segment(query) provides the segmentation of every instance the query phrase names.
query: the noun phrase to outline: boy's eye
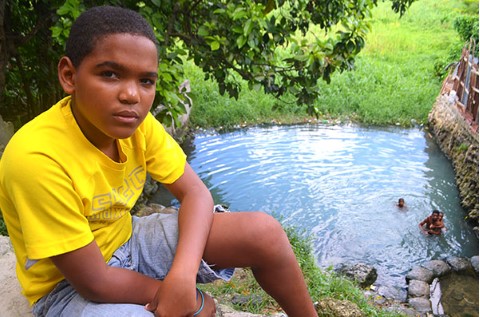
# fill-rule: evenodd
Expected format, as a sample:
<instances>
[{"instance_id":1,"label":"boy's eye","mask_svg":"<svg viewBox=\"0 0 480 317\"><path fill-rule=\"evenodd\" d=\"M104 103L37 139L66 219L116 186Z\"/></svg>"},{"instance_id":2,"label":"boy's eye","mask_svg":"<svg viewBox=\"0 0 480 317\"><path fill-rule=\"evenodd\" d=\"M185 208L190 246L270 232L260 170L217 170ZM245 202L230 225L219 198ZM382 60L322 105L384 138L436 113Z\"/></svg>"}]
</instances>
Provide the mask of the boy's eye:
<instances>
[{"instance_id":1,"label":"boy's eye","mask_svg":"<svg viewBox=\"0 0 480 317\"><path fill-rule=\"evenodd\" d=\"M145 79L141 79L140 81L143 85L147 85L149 86L151 85L155 85L155 80L154 80L147 78L143 78Z\"/></svg>"},{"instance_id":2,"label":"boy's eye","mask_svg":"<svg viewBox=\"0 0 480 317\"><path fill-rule=\"evenodd\" d=\"M109 78L116 78L118 77L116 73L112 71L104 71L101 73L102 77Z\"/></svg>"}]
</instances>

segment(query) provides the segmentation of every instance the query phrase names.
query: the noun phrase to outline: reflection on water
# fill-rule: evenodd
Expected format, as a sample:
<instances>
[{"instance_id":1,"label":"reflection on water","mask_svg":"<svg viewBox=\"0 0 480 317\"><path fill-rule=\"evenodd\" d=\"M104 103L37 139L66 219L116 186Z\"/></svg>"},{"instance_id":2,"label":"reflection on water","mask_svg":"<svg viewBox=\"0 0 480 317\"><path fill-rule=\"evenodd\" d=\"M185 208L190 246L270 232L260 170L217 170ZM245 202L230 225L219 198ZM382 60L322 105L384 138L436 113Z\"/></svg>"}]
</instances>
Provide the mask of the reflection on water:
<instances>
[{"instance_id":1,"label":"reflection on water","mask_svg":"<svg viewBox=\"0 0 480 317\"><path fill-rule=\"evenodd\" d=\"M378 270L380 284L403 286L405 282L404 275L416 264L450 255L471 257L478 254L478 240L471 228L464 220L465 213L460 206L453 170L450 163L435 144L423 131L416 129L376 129L356 127L303 125L256 128L222 134L198 134L186 151L191 165L211 190L217 203L224 203L234 210L262 210L278 216L285 225L291 225L303 229L314 238L314 251L319 264L324 267L347 261L373 264ZM434 208L445 212L445 221L448 231L440 237L427 237L421 234L417 226ZM405 198L408 210L402 212L394 205L400 196Z\"/></svg>"}]
</instances>

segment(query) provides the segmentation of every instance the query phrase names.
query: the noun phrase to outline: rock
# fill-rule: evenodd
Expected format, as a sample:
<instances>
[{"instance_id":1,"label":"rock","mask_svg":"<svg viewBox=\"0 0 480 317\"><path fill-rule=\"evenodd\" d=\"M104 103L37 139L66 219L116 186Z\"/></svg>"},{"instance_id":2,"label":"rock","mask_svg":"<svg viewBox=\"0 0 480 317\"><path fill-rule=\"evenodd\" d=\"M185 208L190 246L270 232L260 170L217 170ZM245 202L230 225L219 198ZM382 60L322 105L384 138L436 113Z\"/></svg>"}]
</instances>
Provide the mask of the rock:
<instances>
[{"instance_id":1,"label":"rock","mask_svg":"<svg viewBox=\"0 0 480 317\"><path fill-rule=\"evenodd\" d=\"M440 277L445 275L451 271L451 267L446 263L444 261L438 260L432 260L423 264L422 267L423 267L433 272L434 277Z\"/></svg>"},{"instance_id":2,"label":"rock","mask_svg":"<svg viewBox=\"0 0 480 317\"><path fill-rule=\"evenodd\" d=\"M231 301L233 305L242 306L250 305L260 307L262 303L262 297L257 295L234 295Z\"/></svg>"},{"instance_id":3,"label":"rock","mask_svg":"<svg viewBox=\"0 0 480 317\"><path fill-rule=\"evenodd\" d=\"M416 311L422 313L426 313L431 312L431 305L429 300L425 298L418 297L416 298L410 298L408 302Z\"/></svg>"},{"instance_id":4,"label":"rock","mask_svg":"<svg viewBox=\"0 0 480 317\"><path fill-rule=\"evenodd\" d=\"M417 317L419 313L412 308L406 307L403 305L397 304L399 305L393 305L384 309L384 311L389 312L400 314L407 316Z\"/></svg>"},{"instance_id":5,"label":"rock","mask_svg":"<svg viewBox=\"0 0 480 317\"><path fill-rule=\"evenodd\" d=\"M395 287L387 286L380 286L378 289L378 294L387 298L396 300L401 301L406 301L407 295L407 291L403 289Z\"/></svg>"},{"instance_id":6,"label":"rock","mask_svg":"<svg viewBox=\"0 0 480 317\"><path fill-rule=\"evenodd\" d=\"M458 272L466 272L474 270L471 263L468 259L460 257L448 257L446 260L449 265L451 266L453 271Z\"/></svg>"},{"instance_id":7,"label":"rock","mask_svg":"<svg viewBox=\"0 0 480 317\"><path fill-rule=\"evenodd\" d=\"M337 273L341 274L354 281L361 287L364 288L371 285L376 281L377 277L377 273L375 268L366 264L360 263L351 265L349 264L343 264L338 268L336 269Z\"/></svg>"},{"instance_id":8,"label":"rock","mask_svg":"<svg viewBox=\"0 0 480 317\"><path fill-rule=\"evenodd\" d=\"M12 246L9 238L4 236L0 236L0 256L5 256L12 253L13 252L13 248Z\"/></svg>"},{"instance_id":9,"label":"rock","mask_svg":"<svg viewBox=\"0 0 480 317\"><path fill-rule=\"evenodd\" d=\"M3 285L0 289L0 297L1 317L19 317L32 316L31 309L25 297L21 293L21 288L18 282L15 271L16 260L9 238L4 236L0 236L0 285Z\"/></svg>"},{"instance_id":10,"label":"rock","mask_svg":"<svg viewBox=\"0 0 480 317\"><path fill-rule=\"evenodd\" d=\"M441 286L438 279L436 277L430 286L430 299L432 310L435 315L443 314L444 310L441 302L442 296Z\"/></svg>"},{"instance_id":11,"label":"rock","mask_svg":"<svg viewBox=\"0 0 480 317\"><path fill-rule=\"evenodd\" d=\"M479 272L479 256L473 256L470 261L473 268L478 275Z\"/></svg>"},{"instance_id":12,"label":"rock","mask_svg":"<svg viewBox=\"0 0 480 317\"><path fill-rule=\"evenodd\" d=\"M419 266L416 266L412 268L412 270L406 275L406 279L408 283L410 280L416 280L423 281L429 284L433 281L434 277L434 275L432 271L423 267Z\"/></svg>"},{"instance_id":13,"label":"rock","mask_svg":"<svg viewBox=\"0 0 480 317\"><path fill-rule=\"evenodd\" d=\"M317 305L317 312L319 317L362 317L364 316L361 310L353 303L349 301L345 300L338 300L330 298L325 298L320 301Z\"/></svg>"},{"instance_id":14,"label":"rock","mask_svg":"<svg viewBox=\"0 0 480 317\"><path fill-rule=\"evenodd\" d=\"M423 281L419 280L410 280L409 286L408 289L408 296L411 297L421 297L426 298L428 299L430 295L430 288L429 284Z\"/></svg>"},{"instance_id":15,"label":"rock","mask_svg":"<svg viewBox=\"0 0 480 317\"><path fill-rule=\"evenodd\" d=\"M14 133L14 127L12 123L4 121L2 117L0 115L0 158L5 147Z\"/></svg>"}]
</instances>

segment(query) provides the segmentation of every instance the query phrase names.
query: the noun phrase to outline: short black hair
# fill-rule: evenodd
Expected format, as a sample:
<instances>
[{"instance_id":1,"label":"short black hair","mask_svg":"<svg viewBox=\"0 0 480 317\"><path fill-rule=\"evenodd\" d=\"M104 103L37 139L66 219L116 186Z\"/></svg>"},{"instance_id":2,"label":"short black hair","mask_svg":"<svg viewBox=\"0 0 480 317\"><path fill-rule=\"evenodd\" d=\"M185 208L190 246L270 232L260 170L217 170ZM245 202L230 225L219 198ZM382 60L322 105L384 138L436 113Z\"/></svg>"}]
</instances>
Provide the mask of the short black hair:
<instances>
[{"instance_id":1,"label":"short black hair","mask_svg":"<svg viewBox=\"0 0 480 317\"><path fill-rule=\"evenodd\" d=\"M71 28L69 37L66 44L66 56L69 57L75 67L78 67L85 57L93 51L98 40L105 36L122 33L143 36L149 39L158 47L158 43L153 30L149 23L138 13L132 10L124 8L111 6L99 6L88 9L84 12L76 19Z\"/></svg>"},{"instance_id":2,"label":"short black hair","mask_svg":"<svg viewBox=\"0 0 480 317\"><path fill-rule=\"evenodd\" d=\"M432 214L440 214L440 211L438 210L433 210Z\"/></svg>"}]
</instances>

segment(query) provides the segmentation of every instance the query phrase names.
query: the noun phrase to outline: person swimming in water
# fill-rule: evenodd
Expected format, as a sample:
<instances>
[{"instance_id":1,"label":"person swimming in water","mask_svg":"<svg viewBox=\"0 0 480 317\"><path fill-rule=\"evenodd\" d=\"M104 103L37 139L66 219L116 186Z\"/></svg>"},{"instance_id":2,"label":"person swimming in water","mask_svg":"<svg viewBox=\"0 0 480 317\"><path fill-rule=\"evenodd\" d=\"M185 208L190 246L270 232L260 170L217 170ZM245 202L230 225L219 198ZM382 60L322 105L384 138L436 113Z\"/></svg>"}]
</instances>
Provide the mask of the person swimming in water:
<instances>
[{"instance_id":1,"label":"person swimming in water","mask_svg":"<svg viewBox=\"0 0 480 317\"><path fill-rule=\"evenodd\" d=\"M408 209L408 208L405 202L404 198L399 198L397 203L395 203L395 204L400 211L407 211Z\"/></svg>"},{"instance_id":2,"label":"person swimming in water","mask_svg":"<svg viewBox=\"0 0 480 317\"><path fill-rule=\"evenodd\" d=\"M441 220L440 219L440 211L437 210L433 210L432 214L419 223L419 227L422 232L427 235L440 235L442 232L442 228L444 228L443 220ZM442 218L443 219L443 215Z\"/></svg>"}]
</instances>

